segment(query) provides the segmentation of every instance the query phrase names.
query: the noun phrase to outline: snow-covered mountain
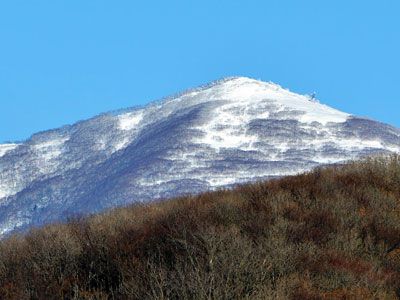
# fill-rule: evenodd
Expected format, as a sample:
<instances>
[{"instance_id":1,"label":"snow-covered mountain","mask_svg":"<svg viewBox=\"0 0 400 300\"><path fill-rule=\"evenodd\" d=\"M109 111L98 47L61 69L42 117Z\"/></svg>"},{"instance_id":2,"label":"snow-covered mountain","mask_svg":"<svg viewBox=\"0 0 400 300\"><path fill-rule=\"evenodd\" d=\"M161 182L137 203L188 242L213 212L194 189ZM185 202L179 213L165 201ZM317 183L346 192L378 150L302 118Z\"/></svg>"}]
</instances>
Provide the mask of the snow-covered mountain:
<instances>
[{"instance_id":1,"label":"snow-covered mountain","mask_svg":"<svg viewBox=\"0 0 400 300\"><path fill-rule=\"evenodd\" d=\"M68 126L36 134L24 143L0 145L0 235L14 230L63 219L78 214L97 212L107 208L139 201L146 201L202 191L244 182L298 173L322 164L336 163L379 152L400 152L400 129L371 120L356 117L321 104L310 97L296 94L282 88L278 85L241 77L235 77L222 80L143 107L105 114Z\"/></svg>"}]
</instances>

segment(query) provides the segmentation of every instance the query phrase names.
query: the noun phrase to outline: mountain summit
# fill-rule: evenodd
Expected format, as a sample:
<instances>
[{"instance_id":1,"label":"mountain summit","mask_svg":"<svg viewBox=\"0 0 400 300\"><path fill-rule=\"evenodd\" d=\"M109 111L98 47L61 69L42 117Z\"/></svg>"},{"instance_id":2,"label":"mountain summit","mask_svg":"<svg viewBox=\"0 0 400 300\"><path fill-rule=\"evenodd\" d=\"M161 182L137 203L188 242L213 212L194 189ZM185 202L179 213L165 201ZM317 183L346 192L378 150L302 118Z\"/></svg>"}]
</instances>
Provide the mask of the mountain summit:
<instances>
[{"instance_id":1,"label":"mountain summit","mask_svg":"<svg viewBox=\"0 0 400 300\"><path fill-rule=\"evenodd\" d=\"M14 230L64 219L70 216L97 212L112 207L208 190L245 182L294 174L325 164L338 163L376 153L400 152L400 129L368 119L356 117L321 104L311 97L295 94L273 83L268 83L243 77L234 77L221 80L145 106L101 115L69 126L36 134L23 143L0 145L0 234L5 234Z\"/></svg>"}]
</instances>

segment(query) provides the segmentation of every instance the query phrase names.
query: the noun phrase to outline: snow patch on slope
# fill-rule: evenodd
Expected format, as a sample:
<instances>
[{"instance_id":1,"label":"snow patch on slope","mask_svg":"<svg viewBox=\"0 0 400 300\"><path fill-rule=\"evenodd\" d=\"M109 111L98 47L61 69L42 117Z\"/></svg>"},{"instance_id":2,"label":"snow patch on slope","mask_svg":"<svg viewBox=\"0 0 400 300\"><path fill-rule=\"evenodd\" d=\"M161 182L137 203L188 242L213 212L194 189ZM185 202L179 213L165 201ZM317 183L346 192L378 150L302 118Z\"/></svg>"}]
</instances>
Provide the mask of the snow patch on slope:
<instances>
[{"instance_id":1,"label":"snow patch on slope","mask_svg":"<svg viewBox=\"0 0 400 300\"><path fill-rule=\"evenodd\" d=\"M131 130L136 128L142 120L143 118L143 110L139 110L141 111L136 111L120 115L119 117L118 115L119 121L119 128L122 130Z\"/></svg>"},{"instance_id":2,"label":"snow patch on slope","mask_svg":"<svg viewBox=\"0 0 400 300\"><path fill-rule=\"evenodd\" d=\"M18 147L20 145L16 144L0 144L0 157L4 156L6 153Z\"/></svg>"},{"instance_id":3,"label":"snow patch on slope","mask_svg":"<svg viewBox=\"0 0 400 300\"><path fill-rule=\"evenodd\" d=\"M64 149L64 145L66 141L68 141L69 137L59 137L50 140L32 145L31 149L32 149L35 154L36 158L36 165L39 169L42 174L48 174L54 172L60 164L60 162L58 159L62 154Z\"/></svg>"},{"instance_id":4,"label":"snow patch on slope","mask_svg":"<svg viewBox=\"0 0 400 300\"><path fill-rule=\"evenodd\" d=\"M258 137L247 133L246 125L254 118L247 112L252 107L239 106L234 103L228 103L230 104L223 105L215 110L213 114L213 118L205 124L194 128L203 132L203 136L194 138L193 142L200 144L206 144L213 148L219 149L222 148L237 148L243 150L251 150L254 143L258 141Z\"/></svg>"},{"instance_id":5,"label":"snow patch on slope","mask_svg":"<svg viewBox=\"0 0 400 300\"><path fill-rule=\"evenodd\" d=\"M50 160L56 158L62 154L62 147L64 144L68 139L68 137L61 137L63 138L58 138L50 140L47 141L42 143L36 144L32 146L35 152L36 152L45 160Z\"/></svg>"},{"instance_id":6,"label":"snow patch on slope","mask_svg":"<svg viewBox=\"0 0 400 300\"><path fill-rule=\"evenodd\" d=\"M124 138L120 141L115 144L114 145L114 151L118 151L128 146L131 140L127 137Z\"/></svg>"},{"instance_id":7,"label":"snow patch on slope","mask_svg":"<svg viewBox=\"0 0 400 300\"><path fill-rule=\"evenodd\" d=\"M0 185L0 199L5 198L5 197L10 196L14 194L15 194L15 193L11 187L9 186L4 186Z\"/></svg>"}]
</instances>

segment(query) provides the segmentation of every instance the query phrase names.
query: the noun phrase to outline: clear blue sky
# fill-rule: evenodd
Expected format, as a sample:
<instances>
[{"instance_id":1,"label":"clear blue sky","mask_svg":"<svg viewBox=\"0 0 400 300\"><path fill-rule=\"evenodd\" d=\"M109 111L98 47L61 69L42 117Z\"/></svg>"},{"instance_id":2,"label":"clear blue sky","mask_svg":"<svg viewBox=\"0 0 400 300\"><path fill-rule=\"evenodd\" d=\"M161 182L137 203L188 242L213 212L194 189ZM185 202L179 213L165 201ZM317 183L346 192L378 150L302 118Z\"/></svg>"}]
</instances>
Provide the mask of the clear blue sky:
<instances>
[{"instance_id":1,"label":"clear blue sky","mask_svg":"<svg viewBox=\"0 0 400 300\"><path fill-rule=\"evenodd\" d=\"M240 1L236 0L129 1L73 0L39 0L31 1L13 0L0 2L0 142L25 139L35 132L74 122L109 110L145 104L152 100L226 76L239 75L273 81L296 92L307 93L315 91L322 102L350 113L370 117L400 127L400 102L398 90L400 86L400 1L344 0L329 1L313 0Z\"/></svg>"}]
</instances>

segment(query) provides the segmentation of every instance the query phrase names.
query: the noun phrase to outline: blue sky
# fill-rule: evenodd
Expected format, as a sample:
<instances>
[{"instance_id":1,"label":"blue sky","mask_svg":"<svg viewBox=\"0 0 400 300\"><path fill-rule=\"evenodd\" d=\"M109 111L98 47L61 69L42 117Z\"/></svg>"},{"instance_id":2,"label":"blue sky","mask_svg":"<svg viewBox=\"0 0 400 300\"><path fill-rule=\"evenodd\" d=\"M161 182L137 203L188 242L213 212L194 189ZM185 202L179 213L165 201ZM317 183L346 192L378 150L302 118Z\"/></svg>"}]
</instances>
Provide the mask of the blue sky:
<instances>
[{"instance_id":1,"label":"blue sky","mask_svg":"<svg viewBox=\"0 0 400 300\"><path fill-rule=\"evenodd\" d=\"M26 1L0 1L0 142L25 139L35 132L61 126L110 110L144 104L167 95L226 76L240 75L275 82L296 92L305 93L316 91L321 102L351 113L376 119L400 127L400 101L398 92L400 78L400 0L362 1L281 0L273 1L206 0L158 1L45 0Z\"/></svg>"}]
</instances>

